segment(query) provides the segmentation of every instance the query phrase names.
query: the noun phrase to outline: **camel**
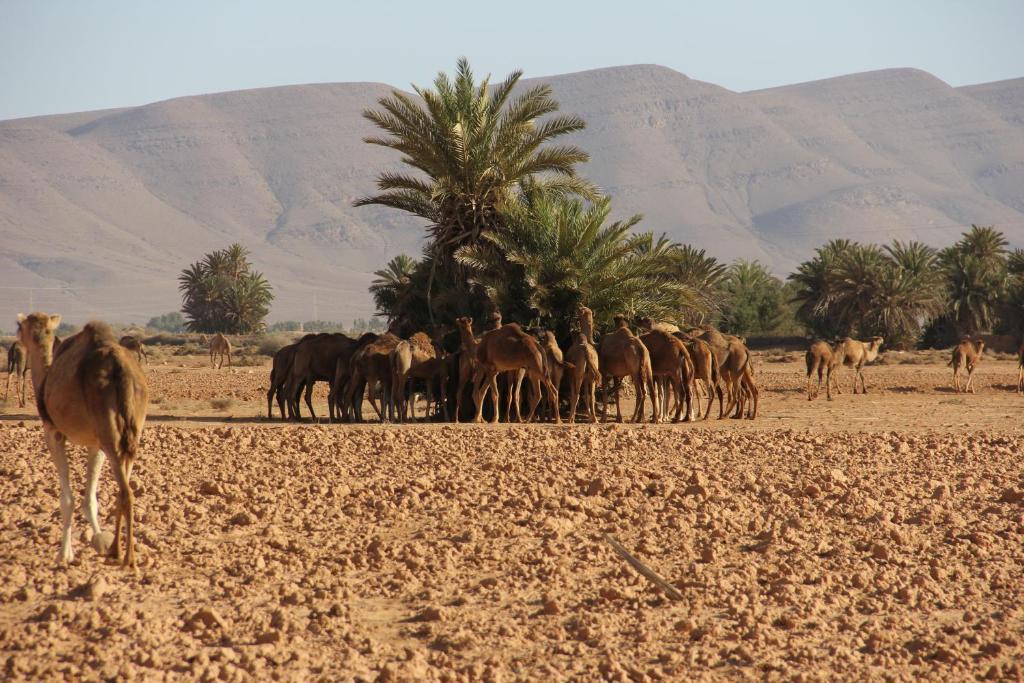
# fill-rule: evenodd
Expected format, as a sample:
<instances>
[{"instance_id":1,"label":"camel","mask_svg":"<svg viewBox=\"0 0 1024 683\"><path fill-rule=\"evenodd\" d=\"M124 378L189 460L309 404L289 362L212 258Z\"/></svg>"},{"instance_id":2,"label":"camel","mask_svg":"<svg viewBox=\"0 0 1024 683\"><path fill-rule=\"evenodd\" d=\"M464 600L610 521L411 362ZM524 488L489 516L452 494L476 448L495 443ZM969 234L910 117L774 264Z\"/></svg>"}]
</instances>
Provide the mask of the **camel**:
<instances>
[{"instance_id":1,"label":"camel","mask_svg":"<svg viewBox=\"0 0 1024 683\"><path fill-rule=\"evenodd\" d=\"M566 362L562 351L558 345L554 334L549 330L543 330L540 335L540 342L545 360L545 373L556 389L560 391L563 377L572 364ZM521 383L524 372L520 370L517 374L517 383ZM543 417L549 417L546 413Z\"/></svg>"},{"instance_id":2,"label":"camel","mask_svg":"<svg viewBox=\"0 0 1024 683\"><path fill-rule=\"evenodd\" d=\"M298 342L294 354L285 390L286 399L290 407L289 413L296 419L301 419L300 406L300 395L304 393L304 399L313 422L318 421L312 403L312 395L315 383L319 381L331 383L335 377L337 359L356 344L356 340L341 333L320 333L306 336ZM329 419L335 420L335 405L328 401Z\"/></svg>"},{"instance_id":3,"label":"camel","mask_svg":"<svg viewBox=\"0 0 1024 683\"><path fill-rule=\"evenodd\" d=\"M479 339L474 336L472 329L472 320L467 317L461 317L456 320L456 325L460 335L461 344L458 356L458 377L454 421L458 422L461 415L461 406L466 384L469 382L472 390L472 380L479 366L476 355ZM496 412L498 409L498 394L491 393L492 400Z\"/></svg>"},{"instance_id":4,"label":"camel","mask_svg":"<svg viewBox=\"0 0 1024 683\"><path fill-rule=\"evenodd\" d=\"M648 331L652 331L656 330L672 334L680 332L680 328L675 324L659 321L655 321L650 317L642 317L637 319L637 325L642 329Z\"/></svg>"},{"instance_id":5,"label":"camel","mask_svg":"<svg viewBox=\"0 0 1024 683\"><path fill-rule=\"evenodd\" d=\"M964 392L976 393L973 387L973 373L977 364L982 358L985 342L981 340L973 341L966 338L961 340L959 344L953 348L951 361L948 365L953 367L953 384L956 392L961 392L961 386L959 376L961 368L965 368L967 373L966 385L962 388Z\"/></svg>"},{"instance_id":6,"label":"camel","mask_svg":"<svg viewBox=\"0 0 1024 683\"><path fill-rule=\"evenodd\" d=\"M14 379L16 392L19 400L19 407L25 407L26 401L26 375L28 371L28 363L26 347L17 339L8 350L7 359L7 381L5 391L4 401L8 401L11 380Z\"/></svg>"},{"instance_id":7,"label":"camel","mask_svg":"<svg viewBox=\"0 0 1024 683\"><path fill-rule=\"evenodd\" d=\"M1017 393L1024 393L1024 342L1023 340L1018 350L1018 364L1019 362L1018 374Z\"/></svg>"},{"instance_id":8,"label":"camel","mask_svg":"<svg viewBox=\"0 0 1024 683\"><path fill-rule=\"evenodd\" d=\"M653 384L653 374L650 355L645 345L628 329L625 316L619 315L614 318L617 329L603 336L598 352L600 368L602 376L602 394L607 397L607 385L609 380L613 381L618 422L622 421L620 398L620 383L622 377L631 377L636 393L636 407L633 418L637 422L644 421L643 411L645 398L650 395L653 404L652 421L657 423L660 419L660 415ZM602 402L602 423L607 419L607 401Z\"/></svg>"},{"instance_id":9,"label":"camel","mask_svg":"<svg viewBox=\"0 0 1024 683\"><path fill-rule=\"evenodd\" d=\"M390 355L392 378L391 396L394 403L397 419L404 422L409 411L415 423L415 396L411 391L412 380L419 379L425 380L429 414L429 407L434 405L433 387L435 379L440 379L441 399L445 421L449 420L446 391L448 362L437 340L444 335L437 331L433 339L424 333L418 332L412 335L409 339L400 341ZM412 406L410 411L406 401L407 383Z\"/></svg>"},{"instance_id":10,"label":"camel","mask_svg":"<svg viewBox=\"0 0 1024 683\"><path fill-rule=\"evenodd\" d=\"M750 354L744 343L735 337L727 341L727 354L725 360L720 369L722 378L729 391L729 402L720 419L730 412L735 407L734 419L742 419L746 407L746 416L750 419L756 418L758 403L758 391L754 382Z\"/></svg>"},{"instance_id":11,"label":"camel","mask_svg":"<svg viewBox=\"0 0 1024 683\"><path fill-rule=\"evenodd\" d=\"M370 332L366 332L361 335L353 346L343 350L339 353L335 362L335 369L328 400L330 406L334 406L338 421L347 421L354 418L350 411L354 407L347 402L348 387L352 369L352 360L355 354L367 345L377 340L380 335ZM365 389L365 381L356 390L355 395L362 396ZM361 405L358 420L361 421Z\"/></svg>"},{"instance_id":12,"label":"camel","mask_svg":"<svg viewBox=\"0 0 1024 683\"><path fill-rule=\"evenodd\" d=\"M59 560L69 564L75 556L71 545L73 502L66 445L68 441L86 447L88 455L83 511L92 529L94 546L100 553L104 550L97 510L97 489L99 476L105 457L109 457L112 471L119 489L114 538L109 548L109 555L131 569L136 567L134 536L134 493L130 485L130 479L146 417L148 394L146 378L134 355L119 345L109 326L98 322L90 322L79 333L64 341L57 356L53 355L53 333L60 322L60 316L36 312L29 315L19 315L19 339L26 347L45 438L60 479L60 504L63 528ZM124 556L119 551L123 519L126 539Z\"/></svg>"},{"instance_id":13,"label":"camel","mask_svg":"<svg viewBox=\"0 0 1024 683\"><path fill-rule=\"evenodd\" d=\"M225 356L226 357L230 368L232 364L231 359L231 354L232 348L230 342L224 334L218 332L211 338L209 346L209 352L212 366L218 369L222 368ZM216 362L219 357L219 364Z\"/></svg>"},{"instance_id":14,"label":"camel","mask_svg":"<svg viewBox=\"0 0 1024 683\"><path fill-rule=\"evenodd\" d=\"M584 333L578 331L573 334L573 344L565 353L564 358L572 366L569 372L569 381L570 393L568 422L574 424L581 391L585 394L585 407L590 422L596 422L596 386L600 382L599 361L597 352Z\"/></svg>"},{"instance_id":15,"label":"camel","mask_svg":"<svg viewBox=\"0 0 1024 683\"><path fill-rule=\"evenodd\" d=\"M285 407L287 397L285 391L290 376L296 350L299 344L314 335L306 335L297 342L282 347L273 356L268 392L267 393L268 419L272 419L272 403L276 397L282 420L285 420ZM289 405L289 409L293 408Z\"/></svg>"},{"instance_id":16,"label":"camel","mask_svg":"<svg viewBox=\"0 0 1024 683\"><path fill-rule=\"evenodd\" d=\"M658 402L659 412L663 414L667 411L667 389L670 384L676 400L675 414L672 422L679 422L684 401L686 405L686 421L692 421L692 403L690 387L690 381L693 375L693 363L686 345L671 333L658 329L652 329L648 332L638 337L648 350L655 386L660 392L660 397L652 395L652 401Z\"/></svg>"},{"instance_id":17,"label":"camel","mask_svg":"<svg viewBox=\"0 0 1024 683\"><path fill-rule=\"evenodd\" d=\"M381 423L394 418L391 394L392 390L391 354L402 340L391 332L386 332L366 344L354 352L351 358L350 371L345 401L349 406L356 421L362 421L362 413L363 387L369 387L369 400ZM375 400L375 388L379 382L382 386L382 401L379 409Z\"/></svg>"},{"instance_id":18,"label":"camel","mask_svg":"<svg viewBox=\"0 0 1024 683\"><path fill-rule=\"evenodd\" d=\"M707 342L698 338L690 338L686 333L681 332L673 334L685 343L693 363L693 374L691 380L691 391L696 407L697 414L701 415L699 382L703 387L707 397L708 405L701 418L707 420L713 406L715 394L718 398L721 412L723 408L723 393L720 383L720 377L719 366Z\"/></svg>"},{"instance_id":19,"label":"camel","mask_svg":"<svg viewBox=\"0 0 1024 683\"><path fill-rule=\"evenodd\" d=\"M809 402L820 393L823 376L826 380L826 388L827 400L832 400L832 387L834 384L836 393L841 393L838 383L838 376L832 377L838 363L838 358L833 349L825 340L815 340L810 346L805 355L807 378L807 393ZM812 392L812 375L817 374L817 388Z\"/></svg>"},{"instance_id":20,"label":"camel","mask_svg":"<svg viewBox=\"0 0 1024 683\"><path fill-rule=\"evenodd\" d=\"M148 363L148 355L141 338L137 335L126 335L121 337L119 341L120 345L136 354L136 358L141 363Z\"/></svg>"},{"instance_id":21,"label":"camel","mask_svg":"<svg viewBox=\"0 0 1024 683\"><path fill-rule=\"evenodd\" d=\"M873 362L879 356L879 350L885 340L879 336L874 336L867 342L860 341L847 337L837 343L833 350L833 361L828 373L828 380L831 380L832 369L837 368L841 365L855 369L853 393L857 395L857 380L861 381L862 393L867 393L862 368L867 363Z\"/></svg>"},{"instance_id":22,"label":"camel","mask_svg":"<svg viewBox=\"0 0 1024 683\"><path fill-rule=\"evenodd\" d=\"M526 421L532 421L542 396L541 387L546 391L556 423L561 423L558 405L558 391L545 374L544 354L536 339L522 330L518 324L511 323L485 333L481 338L476 350L477 368L474 374L474 400L476 409L475 422L482 422L483 399L489 388L497 396L496 376L501 372L512 372L523 369L532 387L530 406ZM492 422L497 422L499 417L496 409Z\"/></svg>"}]
</instances>

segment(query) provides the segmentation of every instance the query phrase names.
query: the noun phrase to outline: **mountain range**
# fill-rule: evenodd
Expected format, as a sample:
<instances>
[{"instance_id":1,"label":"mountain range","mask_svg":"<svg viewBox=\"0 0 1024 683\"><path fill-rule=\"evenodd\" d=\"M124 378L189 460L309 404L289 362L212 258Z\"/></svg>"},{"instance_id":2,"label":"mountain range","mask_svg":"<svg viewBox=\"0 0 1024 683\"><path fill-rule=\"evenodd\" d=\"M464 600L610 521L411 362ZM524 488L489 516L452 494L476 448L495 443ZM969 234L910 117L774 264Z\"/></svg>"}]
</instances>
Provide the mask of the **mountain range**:
<instances>
[{"instance_id":1,"label":"mountain range","mask_svg":"<svg viewBox=\"0 0 1024 683\"><path fill-rule=\"evenodd\" d=\"M420 254L424 232L423 222L387 208L352 208L353 199L373 192L377 173L400 167L398 154L361 141L374 130L359 114L393 89L378 83L335 83L267 88L178 98L138 107L0 121L0 322L31 308L63 313L73 323L95 317L134 324L179 307L176 274L205 253L238 241L250 249L255 266L272 282L277 296L270 320L315 318L348 322L374 312L367 288L375 270L397 253ZM592 156L580 170L611 196L616 217L644 213L640 227L704 248L721 259L759 259L782 277L828 238L847 237L861 241L920 240L939 246L949 244L972 223L998 226L1015 246L1024 245L1024 78L955 88L924 71L894 68L739 94L655 65L634 65L533 79L550 84L563 112L581 115L588 125L572 139Z\"/></svg>"}]
</instances>

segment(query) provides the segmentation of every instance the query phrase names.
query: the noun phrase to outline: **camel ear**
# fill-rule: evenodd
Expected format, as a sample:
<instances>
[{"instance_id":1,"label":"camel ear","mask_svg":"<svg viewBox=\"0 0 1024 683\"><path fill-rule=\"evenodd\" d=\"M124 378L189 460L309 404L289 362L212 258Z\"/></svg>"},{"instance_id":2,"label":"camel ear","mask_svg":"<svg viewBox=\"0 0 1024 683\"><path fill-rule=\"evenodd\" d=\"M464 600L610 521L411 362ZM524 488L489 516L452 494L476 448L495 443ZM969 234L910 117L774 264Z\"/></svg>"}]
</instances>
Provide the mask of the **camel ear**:
<instances>
[{"instance_id":1,"label":"camel ear","mask_svg":"<svg viewBox=\"0 0 1024 683\"><path fill-rule=\"evenodd\" d=\"M59 314L49 316L48 328L52 330L56 329L60 325L61 319L61 315Z\"/></svg>"},{"instance_id":2,"label":"camel ear","mask_svg":"<svg viewBox=\"0 0 1024 683\"><path fill-rule=\"evenodd\" d=\"M17 320L19 325L24 322L27 318L26 314L21 313L17 313Z\"/></svg>"}]
</instances>

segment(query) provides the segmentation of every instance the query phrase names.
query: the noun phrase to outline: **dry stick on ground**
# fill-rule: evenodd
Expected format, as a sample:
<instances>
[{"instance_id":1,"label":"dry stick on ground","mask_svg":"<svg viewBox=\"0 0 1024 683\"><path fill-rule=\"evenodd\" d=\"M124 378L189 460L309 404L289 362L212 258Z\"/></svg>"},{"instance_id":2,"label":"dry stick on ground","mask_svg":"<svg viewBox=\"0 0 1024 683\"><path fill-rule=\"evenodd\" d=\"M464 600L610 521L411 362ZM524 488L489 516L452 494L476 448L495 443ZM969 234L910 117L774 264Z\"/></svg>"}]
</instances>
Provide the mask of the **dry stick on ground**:
<instances>
[{"instance_id":1,"label":"dry stick on ground","mask_svg":"<svg viewBox=\"0 0 1024 683\"><path fill-rule=\"evenodd\" d=\"M604 537L618 554L640 574L665 592L668 597L673 600L683 600L683 595L673 586L666 581L640 560L627 551L611 534L605 533Z\"/></svg>"}]
</instances>

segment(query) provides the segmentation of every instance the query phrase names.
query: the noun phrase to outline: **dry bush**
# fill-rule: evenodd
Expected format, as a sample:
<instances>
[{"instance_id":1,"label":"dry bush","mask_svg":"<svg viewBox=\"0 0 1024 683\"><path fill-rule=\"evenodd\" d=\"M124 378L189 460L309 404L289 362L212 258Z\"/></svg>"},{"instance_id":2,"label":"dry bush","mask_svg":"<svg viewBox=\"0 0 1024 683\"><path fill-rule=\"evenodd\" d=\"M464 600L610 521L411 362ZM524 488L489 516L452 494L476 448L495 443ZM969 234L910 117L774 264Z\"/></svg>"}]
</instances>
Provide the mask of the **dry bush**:
<instances>
[{"instance_id":1,"label":"dry bush","mask_svg":"<svg viewBox=\"0 0 1024 683\"><path fill-rule=\"evenodd\" d=\"M296 337L291 334L275 333L266 335L257 341L256 348L256 353L262 355L271 357L279 350L283 347L294 342Z\"/></svg>"},{"instance_id":2,"label":"dry bush","mask_svg":"<svg viewBox=\"0 0 1024 683\"><path fill-rule=\"evenodd\" d=\"M230 397L224 398L215 398L210 400L210 404L214 409L223 411L233 407L235 403L235 399Z\"/></svg>"}]
</instances>

